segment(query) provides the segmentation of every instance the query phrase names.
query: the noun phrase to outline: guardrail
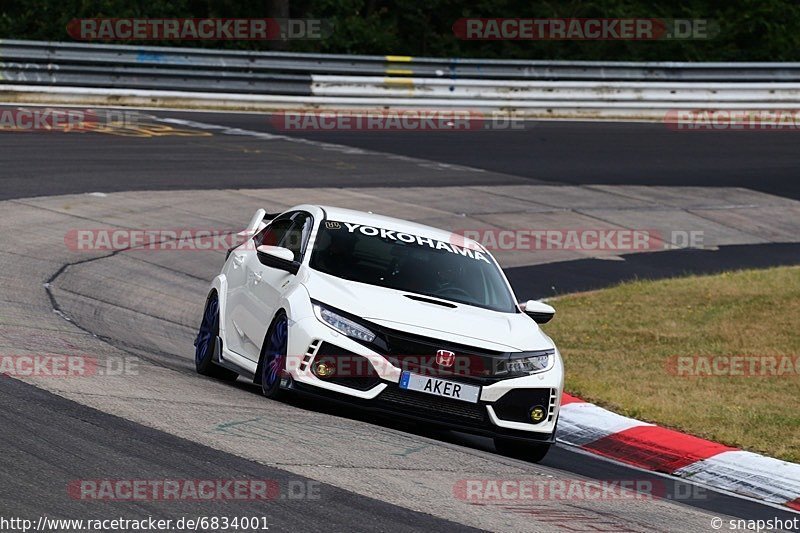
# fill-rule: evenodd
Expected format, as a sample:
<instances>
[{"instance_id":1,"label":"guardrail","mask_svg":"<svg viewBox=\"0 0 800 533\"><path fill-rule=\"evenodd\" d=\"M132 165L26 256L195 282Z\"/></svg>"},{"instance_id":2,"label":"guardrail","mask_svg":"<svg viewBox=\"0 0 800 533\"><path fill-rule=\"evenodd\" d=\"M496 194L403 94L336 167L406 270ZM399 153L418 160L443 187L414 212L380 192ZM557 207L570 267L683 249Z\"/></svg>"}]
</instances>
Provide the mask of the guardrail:
<instances>
[{"instance_id":1,"label":"guardrail","mask_svg":"<svg viewBox=\"0 0 800 533\"><path fill-rule=\"evenodd\" d=\"M230 51L166 47L0 40L0 96L7 101L65 101L70 102L166 105L266 109L301 107L451 107L488 108L527 115L606 114L648 115L668 109L706 107L735 108L800 108L800 63L660 63L452 59Z\"/></svg>"}]
</instances>

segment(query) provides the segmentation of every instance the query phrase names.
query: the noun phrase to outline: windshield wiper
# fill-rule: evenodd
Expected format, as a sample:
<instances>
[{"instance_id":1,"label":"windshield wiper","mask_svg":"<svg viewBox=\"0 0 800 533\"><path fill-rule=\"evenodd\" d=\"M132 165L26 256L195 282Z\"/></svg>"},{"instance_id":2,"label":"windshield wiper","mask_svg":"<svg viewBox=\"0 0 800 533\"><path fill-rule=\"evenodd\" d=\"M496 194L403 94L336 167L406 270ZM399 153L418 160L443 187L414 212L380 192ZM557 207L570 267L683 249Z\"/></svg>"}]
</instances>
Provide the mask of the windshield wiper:
<instances>
[{"instance_id":1,"label":"windshield wiper","mask_svg":"<svg viewBox=\"0 0 800 533\"><path fill-rule=\"evenodd\" d=\"M404 296L410 299L427 303L431 303L450 308L456 308L457 306L451 303L427 298L421 296L405 294Z\"/></svg>"}]
</instances>

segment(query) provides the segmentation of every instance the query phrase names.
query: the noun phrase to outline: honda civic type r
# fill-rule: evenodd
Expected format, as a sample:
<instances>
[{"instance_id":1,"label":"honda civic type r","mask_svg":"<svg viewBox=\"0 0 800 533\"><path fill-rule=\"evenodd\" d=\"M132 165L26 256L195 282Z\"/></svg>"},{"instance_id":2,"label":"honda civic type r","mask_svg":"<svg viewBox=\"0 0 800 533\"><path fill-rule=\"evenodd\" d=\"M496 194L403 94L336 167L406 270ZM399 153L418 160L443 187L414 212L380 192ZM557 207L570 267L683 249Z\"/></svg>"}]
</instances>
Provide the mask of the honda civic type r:
<instances>
[{"instance_id":1,"label":"honda civic type r","mask_svg":"<svg viewBox=\"0 0 800 533\"><path fill-rule=\"evenodd\" d=\"M491 254L483 246L458 234L389 217L327 206L301 205L274 216L259 209L242 235L244 243L230 250L221 272L212 282L196 341L196 370L201 374L229 380L241 375L260 385L265 396L276 399L290 391L310 394L461 431L493 437L498 451L540 461L554 440L564 376L562 359L552 340L538 326L554 316L554 308L533 299L518 305L507 279Z\"/></svg>"}]
</instances>

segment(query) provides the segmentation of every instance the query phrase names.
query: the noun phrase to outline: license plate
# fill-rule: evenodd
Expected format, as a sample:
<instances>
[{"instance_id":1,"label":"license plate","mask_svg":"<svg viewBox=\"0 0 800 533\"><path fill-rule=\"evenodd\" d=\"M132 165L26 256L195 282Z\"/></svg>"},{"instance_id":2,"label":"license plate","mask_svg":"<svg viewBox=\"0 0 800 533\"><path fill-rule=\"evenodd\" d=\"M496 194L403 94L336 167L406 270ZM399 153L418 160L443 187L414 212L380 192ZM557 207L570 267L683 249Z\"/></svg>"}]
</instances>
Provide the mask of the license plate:
<instances>
[{"instance_id":1,"label":"license plate","mask_svg":"<svg viewBox=\"0 0 800 533\"><path fill-rule=\"evenodd\" d=\"M401 376L399 386L401 389L412 390L453 399L477 404L481 387L436 378L414 374L405 370Z\"/></svg>"}]
</instances>

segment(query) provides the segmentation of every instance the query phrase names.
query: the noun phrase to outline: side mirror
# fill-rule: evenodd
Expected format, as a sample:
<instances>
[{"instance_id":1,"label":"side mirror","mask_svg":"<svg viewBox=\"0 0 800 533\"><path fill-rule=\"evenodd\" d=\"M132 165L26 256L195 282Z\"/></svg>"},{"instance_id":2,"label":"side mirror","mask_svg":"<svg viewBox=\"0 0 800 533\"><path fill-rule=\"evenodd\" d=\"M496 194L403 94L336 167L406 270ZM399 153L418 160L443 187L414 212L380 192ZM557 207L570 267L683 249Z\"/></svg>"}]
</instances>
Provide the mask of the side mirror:
<instances>
[{"instance_id":1,"label":"side mirror","mask_svg":"<svg viewBox=\"0 0 800 533\"><path fill-rule=\"evenodd\" d=\"M520 304L519 305L520 309L529 316L536 322L539 324L544 324L550 321L555 316L555 309L551 306L545 303L535 300L529 300Z\"/></svg>"},{"instance_id":2,"label":"side mirror","mask_svg":"<svg viewBox=\"0 0 800 533\"><path fill-rule=\"evenodd\" d=\"M290 249L275 246L265 245L261 245L256 250L258 259L263 265L282 270L296 275L300 267L300 263L294 260L294 254Z\"/></svg>"}]
</instances>

